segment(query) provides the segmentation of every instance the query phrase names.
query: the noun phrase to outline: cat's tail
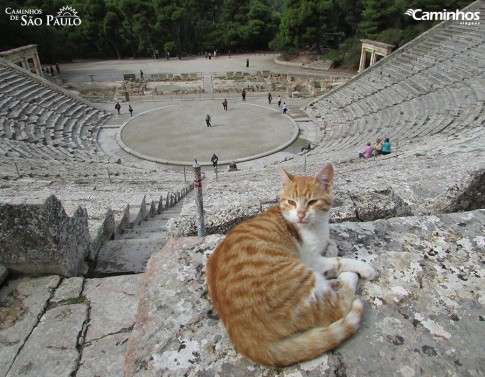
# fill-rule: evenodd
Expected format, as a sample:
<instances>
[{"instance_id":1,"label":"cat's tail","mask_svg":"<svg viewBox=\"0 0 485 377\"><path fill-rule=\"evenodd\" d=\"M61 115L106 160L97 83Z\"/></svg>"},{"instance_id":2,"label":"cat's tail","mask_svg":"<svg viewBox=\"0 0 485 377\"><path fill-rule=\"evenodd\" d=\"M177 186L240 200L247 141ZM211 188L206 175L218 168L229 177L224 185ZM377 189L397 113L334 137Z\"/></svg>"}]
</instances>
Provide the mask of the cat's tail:
<instances>
[{"instance_id":1,"label":"cat's tail","mask_svg":"<svg viewBox=\"0 0 485 377\"><path fill-rule=\"evenodd\" d=\"M263 363L278 366L285 366L313 359L331 350L353 335L359 327L363 316L363 303L359 298L355 298L352 303L351 309L345 317L333 323L327 327L320 327L314 328L272 344L268 348L269 363Z\"/></svg>"}]
</instances>

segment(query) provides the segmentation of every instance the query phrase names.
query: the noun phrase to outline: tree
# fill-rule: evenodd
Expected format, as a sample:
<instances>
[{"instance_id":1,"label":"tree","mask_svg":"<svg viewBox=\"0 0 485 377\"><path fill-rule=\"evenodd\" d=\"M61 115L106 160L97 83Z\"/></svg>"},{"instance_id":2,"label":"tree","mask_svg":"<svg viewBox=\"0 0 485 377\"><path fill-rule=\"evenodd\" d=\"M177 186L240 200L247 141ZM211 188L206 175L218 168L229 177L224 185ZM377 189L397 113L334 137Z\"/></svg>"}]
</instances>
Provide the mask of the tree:
<instances>
[{"instance_id":1,"label":"tree","mask_svg":"<svg viewBox=\"0 0 485 377\"><path fill-rule=\"evenodd\" d=\"M78 53L82 53L88 57L104 55L110 56L112 54L106 54L109 45L106 42L108 37L117 38L117 34L106 34L104 31L104 19L106 15L107 9L104 1L87 0L78 8L78 14L82 15L82 24L74 30L69 29L64 31L70 39L77 47ZM108 5L108 9L112 9L113 12L117 10L117 7Z\"/></svg>"},{"instance_id":2,"label":"tree","mask_svg":"<svg viewBox=\"0 0 485 377\"><path fill-rule=\"evenodd\" d=\"M389 6L391 1L389 0L362 0L363 9L362 14L362 20L358 24L358 33L365 37L373 39L376 38L379 31L384 29L387 18Z\"/></svg>"},{"instance_id":3,"label":"tree","mask_svg":"<svg viewBox=\"0 0 485 377\"><path fill-rule=\"evenodd\" d=\"M4 50L32 43L38 44L41 58L48 61L73 57L96 57L151 56L154 50L163 50L166 45L180 57L187 54L216 50L220 52L251 51L269 48L287 53L296 52L300 49L311 48L318 52L325 46L326 33L341 33L346 39L366 37L380 40L407 41L423 30L433 26L432 22L420 23L404 15L404 11L409 8L435 11L461 9L472 0L294 0L71 0L69 5L75 8L83 23L76 27L54 27L50 26L26 27L9 20L6 14L2 14L0 48ZM33 8L42 9L44 15L57 13L65 4L64 0L0 0L0 9L10 8Z\"/></svg>"},{"instance_id":4,"label":"tree","mask_svg":"<svg viewBox=\"0 0 485 377\"><path fill-rule=\"evenodd\" d=\"M118 59L121 59L121 50L123 43L122 35L123 33L123 16L120 11L116 8L112 8L106 12L103 22L103 34L108 37L111 44L115 52Z\"/></svg>"},{"instance_id":5,"label":"tree","mask_svg":"<svg viewBox=\"0 0 485 377\"><path fill-rule=\"evenodd\" d=\"M343 32L345 37L350 37L356 35L357 25L361 18L362 8L362 0L335 0L334 4L335 6L334 13L334 17L336 21L336 31Z\"/></svg>"},{"instance_id":6,"label":"tree","mask_svg":"<svg viewBox=\"0 0 485 377\"><path fill-rule=\"evenodd\" d=\"M299 49L306 47L315 47L317 51L320 51L324 40L324 33L335 30L336 24L333 14L335 10L332 0L304 0L300 1L294 0L285 0L284 9L282 16L278 35L271 45L273 47L277 47L289 49L293 47Z\"/></svg>"},{"instance_id":7,"label":"tree","mask_svg":"<svg viewBox=\"0 0 485 377\"><path fill-rule=\"evenodd\" d=\"M177 49L176 54L181 58L183 50L183 32L185 28L184 22L186 22L187 17L184 16L187 14L186 2L183 0L177 0L173 1L169 0L156 0L154 8L156 16L157 24L160 30L165 34L166 40L175 42Z\"/></svg>"},{"instance_id":8,"label":"tree","mask_svg":"<svg viewBox=\"0 0 485 377\"><path fill-rule=\"evenodd\" d=\"M244 25L241 25L239 29L239 35L244 46L251 46L252 49L259 50L267 49L270 41L273 37L277 29L277 19L270 9L268 5L260 1L256 0L250 3L247 15L247 20Z\"/></svg>"}]
</instances>

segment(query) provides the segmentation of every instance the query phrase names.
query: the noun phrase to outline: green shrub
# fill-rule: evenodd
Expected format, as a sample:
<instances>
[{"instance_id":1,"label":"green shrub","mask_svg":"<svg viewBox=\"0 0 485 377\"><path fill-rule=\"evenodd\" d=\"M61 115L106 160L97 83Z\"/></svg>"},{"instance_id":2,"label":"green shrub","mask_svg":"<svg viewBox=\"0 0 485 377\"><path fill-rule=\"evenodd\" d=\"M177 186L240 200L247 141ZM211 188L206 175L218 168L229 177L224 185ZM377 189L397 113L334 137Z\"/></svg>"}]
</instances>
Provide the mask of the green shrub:
<instances>
[{"instance_id":1,"label":"green shrub","mask_svg":"<svg viewBox=\"0 0 485 377\"><path fill-rule=\"evenodd\" d=\"M343 64L344 60L344 55L343 51L333 49L325 53L324 58L333 62L333 66L335 67L339 67Z\"/></svg>"}]
</instances>

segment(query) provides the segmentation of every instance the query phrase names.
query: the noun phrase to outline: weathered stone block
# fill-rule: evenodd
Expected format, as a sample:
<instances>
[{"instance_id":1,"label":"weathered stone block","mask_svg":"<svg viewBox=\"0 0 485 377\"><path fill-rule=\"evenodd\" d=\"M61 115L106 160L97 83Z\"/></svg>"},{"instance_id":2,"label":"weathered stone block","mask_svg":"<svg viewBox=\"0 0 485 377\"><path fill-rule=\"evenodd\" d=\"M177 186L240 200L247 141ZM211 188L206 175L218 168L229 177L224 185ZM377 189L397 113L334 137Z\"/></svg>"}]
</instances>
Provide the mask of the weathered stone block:
<instances>
[{"instance_id":1,"label":"weathered stone block","mask_svg":"<svg viewBox=\"0 0 485 377\"><path fill-rule=\"evenodd\" d=\"M47 276L33 279L27 278L17 279L10 282L0 290L0 376L6 376L17 356L19 351L24 345L45 309L52 292L59 284L60 280L59 276Z\"/></svg>"},{"instance_id":2,"label":"weathered stone block","mask_svg":"<svg viewBox=\"0 0 485 377\"><path fill-rule=\"evenodd\" d=\"M398 195L394 193L391 188L386 190L370 190L362 193L356 192L348 193L347 204L342 207L348 207L348 212L353 214L356 217L347 218L341 213L342 208L336 207L332 210L332 221L336 222L349 221L371 221L373 220L412 215L412 212L408 205Z\"/></svg>"},{"instance_id":3,"label":"weathered stone block","mask_svg":"<svg viewBox=\"0 0 485 377\"><path fill-rule=\"evenodd\" d=\"M7 375L8 377L19 376L29 376L33 377L44 376L69 376L73 375L77 368L79 359L78 340L80 334L88 318L88 309L87 304L83 304L65 305L61 305L48 310L42 317L40 321L35 328L15 361Z\"/></svg>"},{"instance_id":4,"label":"weathered stone block","mask_svg":"<svg viewBox=\"0 0 485 377\"><path fill-rule=\"evenodd\" d=\"M54 295L50 301L51 304L57 304L61 302L74 301L78 300L82 291L83 287L84 279L83 277L72 277L74 278L64 279L60 285L56 290Z\"/></svg>"},{"instance_id":5,"label":"weathered stone block","mask_svg":"<svg viewBox=\"0 0 485 377\"><path fill-rule=\"evenodd\" d=\"M433 212L438 213L448 213L473 210L481 208L485 208L485 194L484 190L485 184L485 169L479 169L468 174L457 184L453 186L437 198L433 206Z\"/></svg>"},{"instance_id":6,"label":"weathered stone block","mask_svg":"<svg viewBox=\"0 0 485 377\"><path fill-rule=\"evenodd\" d=\"M18 198L0 202L0 262L13 271L32 275L55 274L66 276L75 276L81 271L84 259L88 256L90 239L88 227L88 217L86 209L80 208L70 218L66 213L61 203L55 196L51 196L32 199Z\"/></svg>"}]
</instances>

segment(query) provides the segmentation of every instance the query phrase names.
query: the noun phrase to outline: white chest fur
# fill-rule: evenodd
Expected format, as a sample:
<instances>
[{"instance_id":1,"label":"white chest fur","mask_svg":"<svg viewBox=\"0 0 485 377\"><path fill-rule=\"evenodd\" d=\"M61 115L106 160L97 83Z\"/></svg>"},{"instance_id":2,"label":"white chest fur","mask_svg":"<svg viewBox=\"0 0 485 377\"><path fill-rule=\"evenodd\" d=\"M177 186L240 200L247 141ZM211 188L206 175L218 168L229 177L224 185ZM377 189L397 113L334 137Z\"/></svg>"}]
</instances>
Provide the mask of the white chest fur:
<instances>
[{"instance_id":1,"label":"white chest fur","mask_svg":"<svg viewBox=\"0 0 485 377\"><path fill-rule=\"evenodd\" d=\"M322 256L322 252L326 250L329 240L329 229L328 218L324 218L312 224L306 224L299 226L299 230L302 241L299 252L300 252L300 257L305 264L313 269L313 264L316 259L320 259Z\"/></svg>"}]
</instances>

